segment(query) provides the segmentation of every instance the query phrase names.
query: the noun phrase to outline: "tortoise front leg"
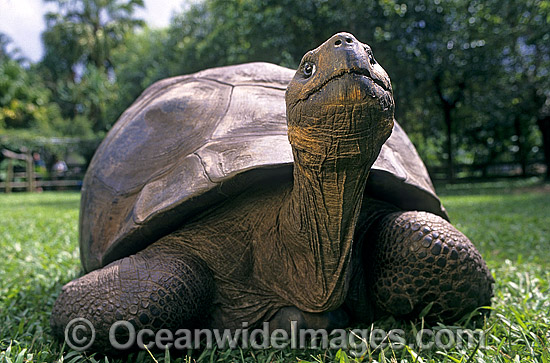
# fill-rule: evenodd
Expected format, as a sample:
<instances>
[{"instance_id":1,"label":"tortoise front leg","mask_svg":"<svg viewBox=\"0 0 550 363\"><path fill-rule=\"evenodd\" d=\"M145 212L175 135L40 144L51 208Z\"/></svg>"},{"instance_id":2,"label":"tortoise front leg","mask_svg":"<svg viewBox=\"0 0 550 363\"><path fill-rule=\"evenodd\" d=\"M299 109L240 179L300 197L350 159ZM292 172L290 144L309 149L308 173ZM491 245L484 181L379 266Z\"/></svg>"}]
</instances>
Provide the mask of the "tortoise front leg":
<instances>
[{"instance_id":1,"label":"tortoise front leg","mask_svg":"<svg viewBox=\"0 0 550 363\"><path fill-rule=\"evenodd\" d=\"M96 333L94 349L105 351L111 350L109 339L109 330L116 321L126 321L131 323L137 331L147 328L154 330L162 328L173 329L193 327L197 321L208 314L214 290L214 283L210 271L204 262L198 258L183 251L183 246L172 239L164 239L158 241L139 253L114 262L98 270L93 271L65 285L54 306L50 321L53 333L57 338L63 339L66 325L75 318L83 318L92 323Z\"/></svg>"},{"instance_id":2,"label":"tortoise front leg","mask_svg":"<svg viewBox=\"0 0 550 363\"><path fill-rule=\"evenodd\" d=\"M481 306L490 305L494 280L480 254L468 238L444 219L431 213L413 211L388 213L375 221L364 236L363 256L365 275L366 295L374 307L376 318L383 314L388 314L404 318L415 318L428 304L433 303L426 319L452 322Z\"/></svg>"}]
</instances>

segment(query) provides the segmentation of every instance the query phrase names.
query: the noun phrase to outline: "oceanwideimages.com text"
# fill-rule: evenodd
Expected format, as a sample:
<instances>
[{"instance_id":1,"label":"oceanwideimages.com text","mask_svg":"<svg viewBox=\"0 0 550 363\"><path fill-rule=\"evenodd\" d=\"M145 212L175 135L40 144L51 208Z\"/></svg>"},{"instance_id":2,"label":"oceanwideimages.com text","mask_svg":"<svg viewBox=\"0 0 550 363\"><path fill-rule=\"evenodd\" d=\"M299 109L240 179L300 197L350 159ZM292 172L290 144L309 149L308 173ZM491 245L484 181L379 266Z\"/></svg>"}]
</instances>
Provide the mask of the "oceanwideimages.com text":
<instances>
[{"instance_id":1,"label":"oceanwideimages.com text","mask_svg":"<svg viewBox=\"0 0 550 363\"><path fill-rule=\"evenodd\" d=\"M434 348L443 349L479 346L483 347L485 338L482 330L440 328L442 329L422 329L414 334L408 333L401 329L392 329L387 331L382 329L336 329L329 331L322 329L300 329L295 321L290 322L290 331L279 329L270 330L268 321L258 328L250 328L246 322L239 329L180 329L176 330L162 329L155 331L148 329L137 330L131 322L120 320L111 325L109 332L109 343L114 350L125 350L136 347L149 350L158 349L211 349L215 347L222 349L284 349L289 347L293 349L343 349L358 357L370 350L383 349L389 347L393 350L401 350L407 346L423 350ZM96 337L96 330L88 319L78 318L72 320L67 326L65 332L65 340L68 346L76 350L86 350L92 346Z\"/></svg>"}]
</instances>

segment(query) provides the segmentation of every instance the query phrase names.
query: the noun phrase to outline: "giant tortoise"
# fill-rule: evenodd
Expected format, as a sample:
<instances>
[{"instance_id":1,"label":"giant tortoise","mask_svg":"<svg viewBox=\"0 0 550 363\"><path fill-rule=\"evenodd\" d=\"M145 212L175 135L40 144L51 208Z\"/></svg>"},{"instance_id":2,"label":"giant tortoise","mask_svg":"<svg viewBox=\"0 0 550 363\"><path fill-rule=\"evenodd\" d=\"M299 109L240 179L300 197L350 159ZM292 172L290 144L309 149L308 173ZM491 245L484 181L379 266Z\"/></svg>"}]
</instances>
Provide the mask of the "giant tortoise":
<instances>
[{"instance_id":1,"label":"giant tortoise","mask_svg":"<svg viewBox=\"0 0 550 363\"><path fill-rule=\"evenodd\" d=\"M160 81L148 88L118 120L95 154L84 180L80 217L80 249L85 275L65 285L55 304L51 319L53 332L62 337L65 327L73 318L84 318L92 322L99 337L107 337L110 325L119 320L130 321L136 328L173 329L189 327L240 328L245 321L251 328L268 321L279 327L292 318L307 328L326 328L374 320L388 314L411 319L431 304L427 317L448 322L491 302L493 278L474 245L448 222L447 214L436 195L425 167L403 129L393 120L394 104L389 76L374 58L370 47L348 33L339 33L304 56L297 71L266 63L253 63L212 69Z\"/></svg>"}]
</instances>

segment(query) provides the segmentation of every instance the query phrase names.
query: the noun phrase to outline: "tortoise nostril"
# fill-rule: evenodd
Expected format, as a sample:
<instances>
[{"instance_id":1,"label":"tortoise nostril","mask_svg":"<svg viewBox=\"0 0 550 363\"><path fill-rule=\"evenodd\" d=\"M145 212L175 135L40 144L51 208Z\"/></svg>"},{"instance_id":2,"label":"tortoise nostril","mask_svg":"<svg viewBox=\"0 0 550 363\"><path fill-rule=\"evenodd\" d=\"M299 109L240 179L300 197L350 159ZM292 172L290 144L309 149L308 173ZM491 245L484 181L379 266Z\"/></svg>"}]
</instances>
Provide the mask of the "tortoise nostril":
<instances>
[{"instance_id":1,"label":"tortoise nostril","mask_svg":"<svg viewBox=\"0 0 550 363\"><path fill-rule=\"evenodd\" d=\"M339 38L338 40L336 40L334 44L337 46L339 46L343 43L342 42Z\"/></svg>"},{"instance_id":2,"label":"tortoise nostril","mask_svg":"<svg viewBox=\"0 0 550 363\"><path fill-rule=\"evenodd\" d=\"M352 38L348 37L346 37L346 42L351 44L353 42Z\"/></svg>"}]
</instances>

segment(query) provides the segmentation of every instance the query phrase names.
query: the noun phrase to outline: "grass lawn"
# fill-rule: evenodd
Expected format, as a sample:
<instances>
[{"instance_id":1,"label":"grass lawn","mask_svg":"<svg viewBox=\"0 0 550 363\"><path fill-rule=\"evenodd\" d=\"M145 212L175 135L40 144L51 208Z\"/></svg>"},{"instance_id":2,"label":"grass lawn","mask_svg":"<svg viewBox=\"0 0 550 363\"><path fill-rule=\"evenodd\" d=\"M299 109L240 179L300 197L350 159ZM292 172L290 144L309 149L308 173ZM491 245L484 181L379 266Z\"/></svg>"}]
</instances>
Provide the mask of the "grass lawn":
<instances>
[{"instance_id":1,"label":"grass lawn","mask_svg":"<svg viewBox=\"0 0 550 363\"><path fill-rule=\"evenodd\" d=\"M292 350L288 348L280 350L208 350L184 352L179 354L139 352L120 360L77 352L52 340L49 334L49 315L54 301L62 285L80 274L77 229L79 198L78 193L0 194L0 362L51 362L55 361L76 362L84 361L199 362L235 361L242 362L294 362L302 360L312 362L402 362L550 362L550 186L530 181L522 182L489 183L473 185L454 185L440 188L440 194L454 224L475 242L497 280L492 315L476 330L483 333L479 342L470 346L458 344L422 349L414 345L398 348L389 345L382 349L368 349L360 358L335 350ZM397 322L390 318L373 325L386 330L397 328L412 336L422 328L422 322ZM433 329L447 328L456 331L457 327L438 326ZM463 320L461 326L474 327L468 321Z\"/></svg>"}]
</instances>

